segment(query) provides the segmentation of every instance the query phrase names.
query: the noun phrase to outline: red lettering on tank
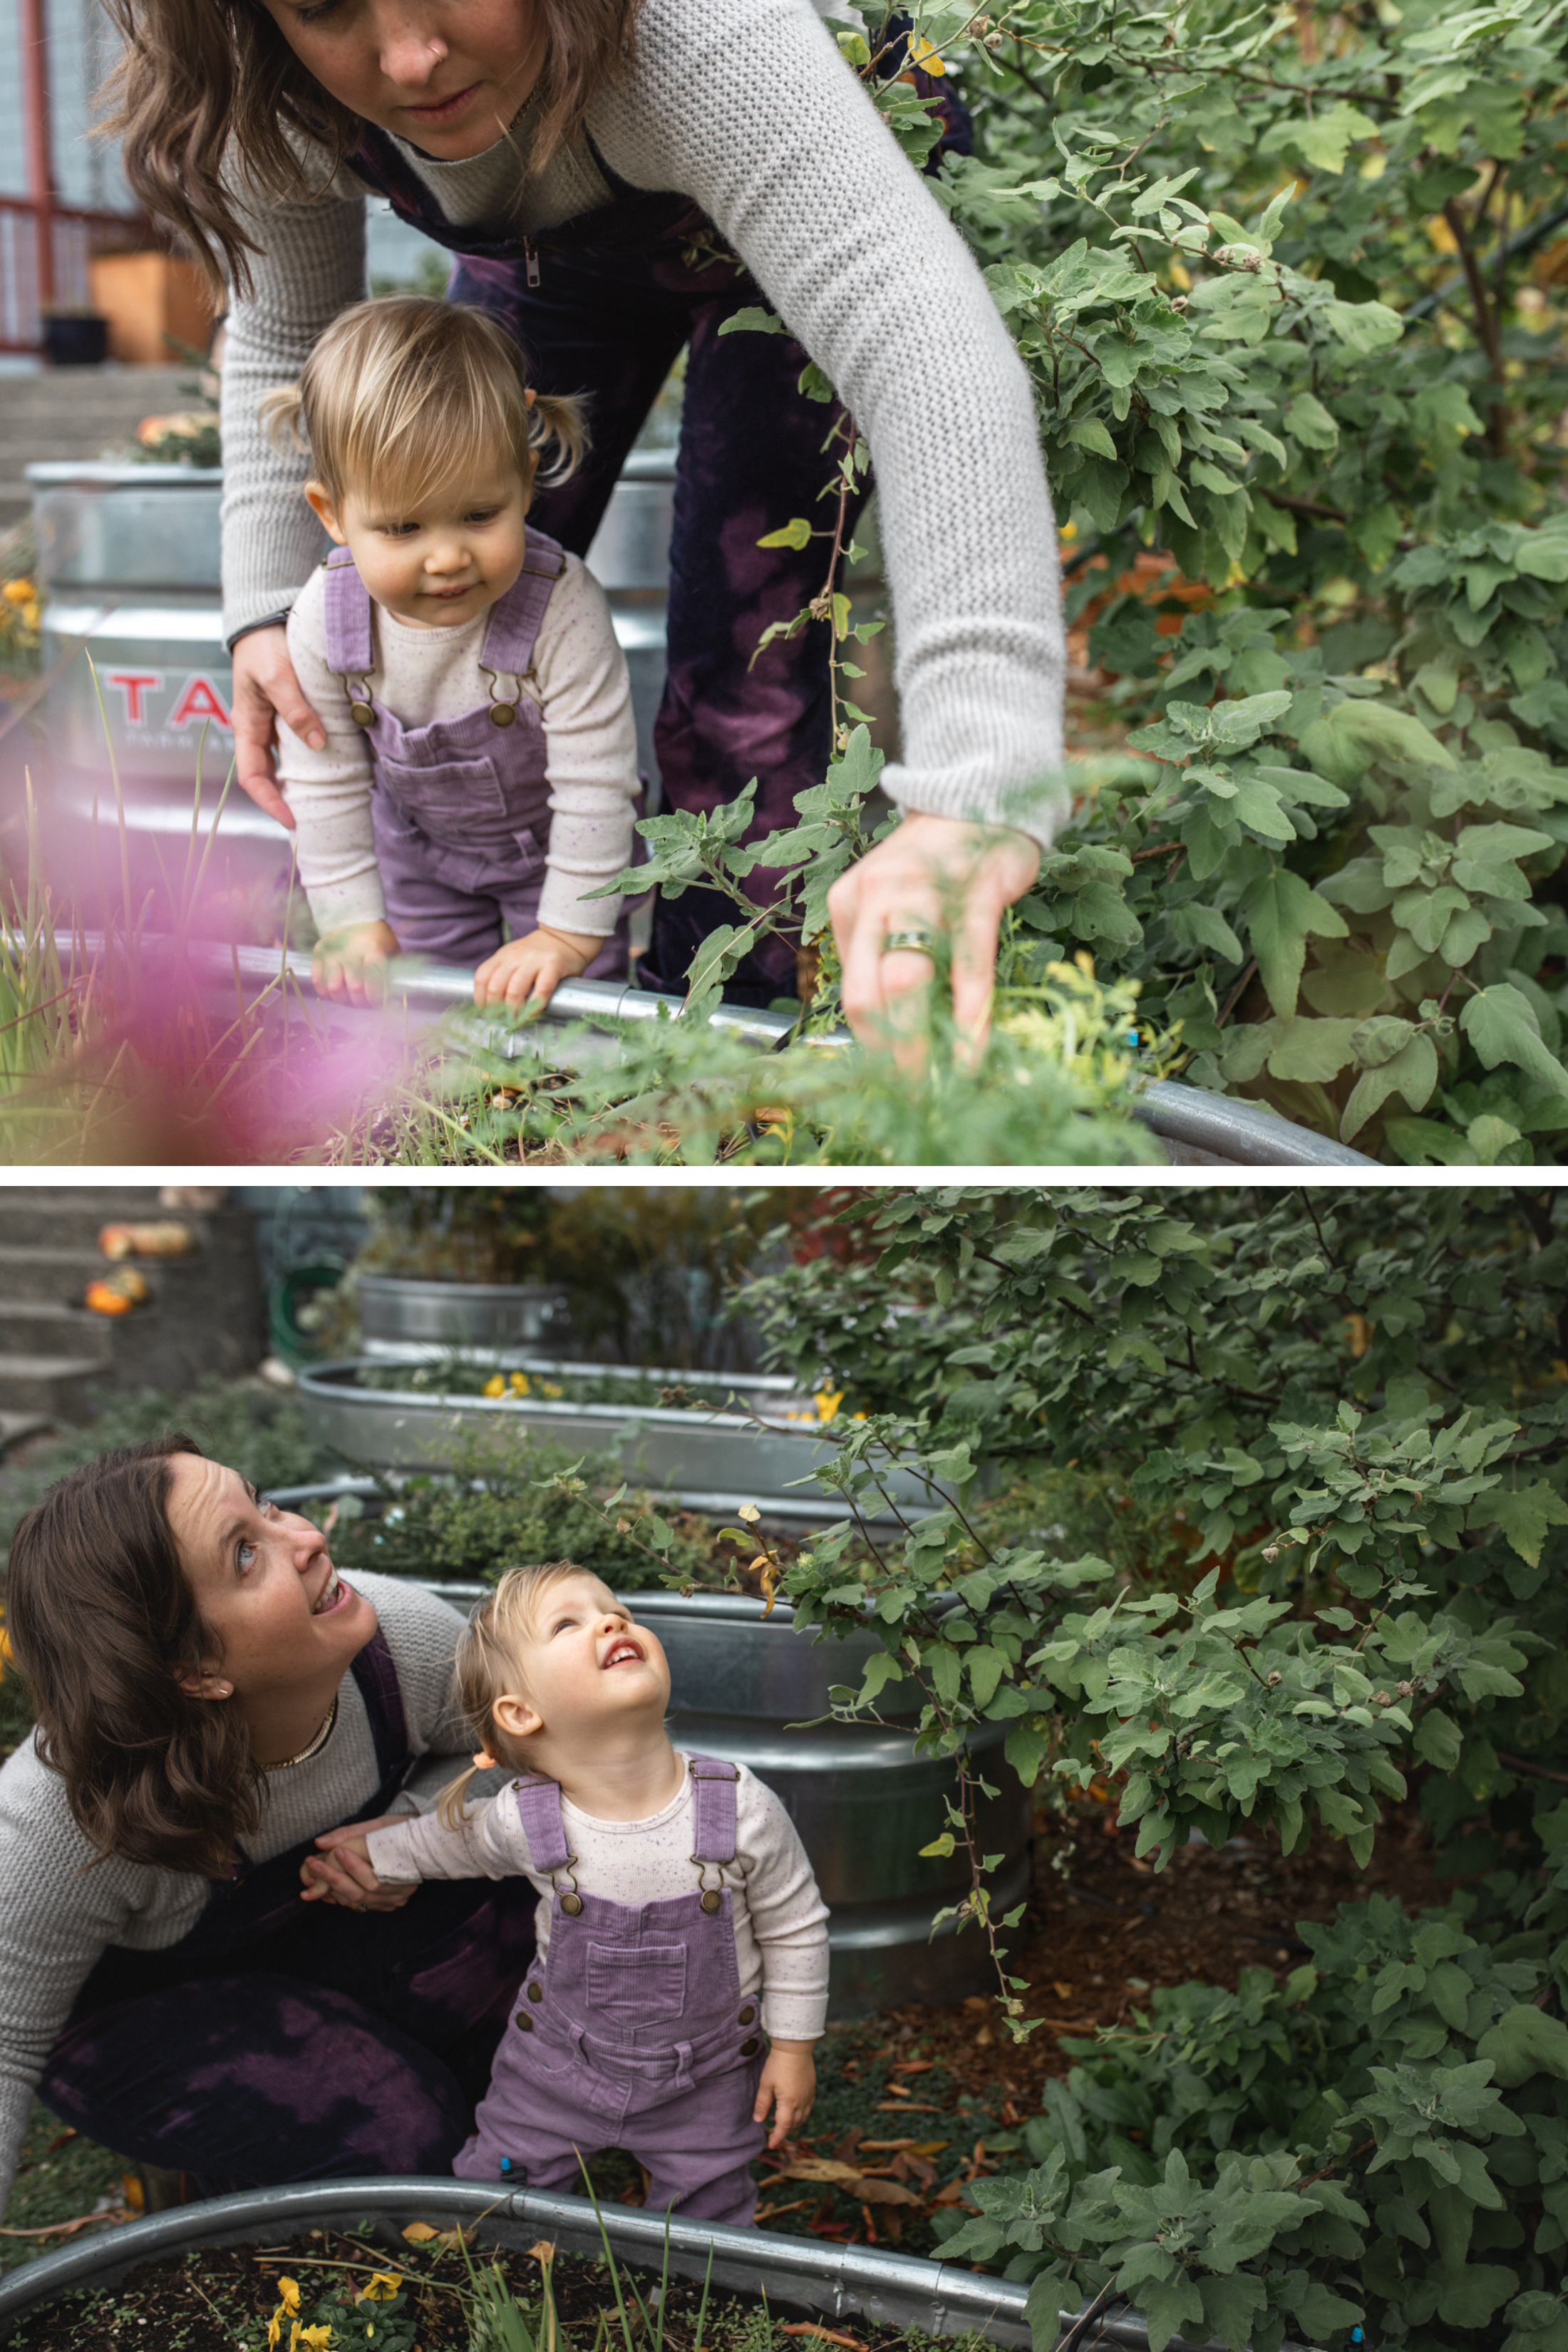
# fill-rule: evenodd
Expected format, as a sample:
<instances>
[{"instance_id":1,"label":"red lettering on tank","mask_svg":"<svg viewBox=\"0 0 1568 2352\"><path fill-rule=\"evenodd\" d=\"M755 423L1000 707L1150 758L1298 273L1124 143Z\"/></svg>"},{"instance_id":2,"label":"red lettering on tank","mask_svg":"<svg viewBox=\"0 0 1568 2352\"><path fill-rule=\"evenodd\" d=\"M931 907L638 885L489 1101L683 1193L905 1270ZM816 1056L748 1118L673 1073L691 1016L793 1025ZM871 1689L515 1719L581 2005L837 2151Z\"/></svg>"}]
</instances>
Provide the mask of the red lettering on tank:
<instances>
[{"instance_id":1,"label":"red lettering on tank","mask_svg":"<svg viewBox=\"0 0 1568 2352\"><path fill-rule=\"evenodd\" d=\"M196 674L191 677L170 717L169 725L180 728L199 719L212 719L226 730L232 728L231 718L211 680L204 675Z\"/></svg>"},{"instance_id":2,"label":"red lettering on tank","mask_svg":"<svg viewBox=\"0 0 1568 2352\"><path fill-rule=\"evenodd\" d=\"M160 689L163 683L163 674L160 672L142 673L106 672L106 683L121 690L125 698L125 716L128 725L144 724L142 699L144 691Z\"/></svg>"}]
</instances>

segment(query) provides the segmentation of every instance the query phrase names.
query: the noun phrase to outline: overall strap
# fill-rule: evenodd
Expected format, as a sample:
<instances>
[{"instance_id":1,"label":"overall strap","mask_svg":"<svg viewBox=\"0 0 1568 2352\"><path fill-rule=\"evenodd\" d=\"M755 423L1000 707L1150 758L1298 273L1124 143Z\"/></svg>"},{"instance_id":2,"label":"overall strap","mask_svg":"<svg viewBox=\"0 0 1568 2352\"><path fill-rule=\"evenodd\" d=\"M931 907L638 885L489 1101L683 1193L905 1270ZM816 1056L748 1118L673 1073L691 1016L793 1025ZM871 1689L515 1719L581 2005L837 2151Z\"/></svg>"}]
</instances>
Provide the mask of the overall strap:
<instances>
[{"instance_id":1,"label":"overall strap","mask_svg":"<svg viewBox=\"0 0 1568 2352\"><path fill-rule=\"evenodd\" d=\"M731 1762L697 1754L689 1759L689 1771L694 1785L694 1849L690 1859L699 1864L729 1864L735 1859L737 1837L737 1790L740 1769Z\"/></svg>"},{"instance_id":2,"label":"overall strap","mask_svg":"<svg viewBox=\"0 0 1568 2352\"><path fill-rule=\"evenodd\" d=\"M383 1629L378 1626L375 1633L351 1663L351 1671L363 1700L373 1738L378 1771L384 1785L406 1772L410 1759L405 1716L395 1665Z\"/></svg>"},{"instance_id":3,"label":"overall strap","mask_svg":"<svg viewBox=\"0 0 1568 2352\"><path fill-rule=\"evenodd\" d=\"M375 667L371 601L347 547L334 547L325 560L326 579L324 603L327 667L335 675L363 677Z\"/></svg>"},{"instance_id":4,"label":"overall strap","mask_svg":"<svg viewBox=\"0 0 1568 2352\"><path fill-rule=\"evenodd\" d=\"M519 1780L515 1785L521 1823L527 1838L531 1866L542 1874L552 1874L575 1859L569 1848L562 1819L560 1784L545 1777Z\"/></svg>"},{"instance_id":5,"label":"overall strap","mask_svg":"<svg viewBox=\"0 0 1568 2352\"><path fill-rule=\"evenodd\" d=\"M535 642L555 583L564 568L564 552L559 542L525 525L525 553L522 570L511 589L490 609L479 665L494 673L521 679L531 667Z\"/></svg>"}]
</instances>

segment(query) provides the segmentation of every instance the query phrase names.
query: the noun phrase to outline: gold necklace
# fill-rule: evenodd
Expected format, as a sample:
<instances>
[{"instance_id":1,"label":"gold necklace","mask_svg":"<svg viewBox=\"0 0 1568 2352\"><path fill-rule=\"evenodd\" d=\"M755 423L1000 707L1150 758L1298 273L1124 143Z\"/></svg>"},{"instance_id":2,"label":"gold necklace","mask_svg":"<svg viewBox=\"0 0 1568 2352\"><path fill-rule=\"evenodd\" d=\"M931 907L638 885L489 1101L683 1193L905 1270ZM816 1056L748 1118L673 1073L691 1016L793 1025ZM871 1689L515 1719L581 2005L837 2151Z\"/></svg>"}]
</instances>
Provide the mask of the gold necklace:
<instances>
[{"instance_id":1,"label":"gold necklace","mask_svg":"<svg viewBox=\"0 0 1568 2352\"><path fill-rule=\"evenodd\" d=\"M279 1771L292 1768L310 1759L326 1743L335 1724L339 1703L339 1696L336 1693L326 1718L304 1748L295 1755L273 1764L264 1765L261 1769L268 1772Z\"/></svg>"}]
</instances>

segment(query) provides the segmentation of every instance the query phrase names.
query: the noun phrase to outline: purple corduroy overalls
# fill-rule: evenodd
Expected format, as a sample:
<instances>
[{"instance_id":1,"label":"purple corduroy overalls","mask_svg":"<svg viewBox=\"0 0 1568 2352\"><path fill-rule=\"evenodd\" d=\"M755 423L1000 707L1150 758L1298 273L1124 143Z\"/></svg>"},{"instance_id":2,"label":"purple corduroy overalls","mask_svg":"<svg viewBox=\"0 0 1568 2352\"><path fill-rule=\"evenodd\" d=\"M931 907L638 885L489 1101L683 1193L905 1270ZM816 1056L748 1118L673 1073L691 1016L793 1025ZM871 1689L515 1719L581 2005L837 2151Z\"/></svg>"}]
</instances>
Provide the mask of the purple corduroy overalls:
<instances>
[{"instance_id":1,"label":"purple corduroy overalls","mask_svg":"<svg viewBox=\"0 0 1568 2352\"><path fill-rule=\"evenodd\" d=\"M479 667L489 678L489 698L458 719L408 730L377 701L372 688L376 659L370 598L347 548L334 548L326 559L325 623L328 668L344 678L352 706L374 752L373 814L375 847L390 924L404 952L427 954L447 963L475 965L500 947L503 916L514 940L536 929L551 824L544 726L539 707L523 690L539 630L565 558L559 543L530 528L522 572L490 609ZM583 976L619 980L627 972L625 913Z\"/></svg>"},{"instance_id":2,"label":"purple corduroy overalls","mask_svg":"<svg viewBox=\"0 0 1568 2352\"><path fill-rule=\"evenodd\" d=\"M737 1768L717 1759L693 1756L695 1885L689 1895L629 1906L576 1890L556 1782L540 1778L516 1783L520 1813L534 1870L553 1878L548 1951L525 1978L514 2022L498 2048L489 2088L476 2115L477 2132L454 2162L459 2177L581 2191L581 2157L609 2145L623 2147L648 2169L647 2210L745 2227L752 2222L758 2193L747 2168L767 2136L751 2117L763 2061L758 1998L741 1998L731 1889L705 1884L708 1870L734 1861Z\"/></svg>"}]
</instances>

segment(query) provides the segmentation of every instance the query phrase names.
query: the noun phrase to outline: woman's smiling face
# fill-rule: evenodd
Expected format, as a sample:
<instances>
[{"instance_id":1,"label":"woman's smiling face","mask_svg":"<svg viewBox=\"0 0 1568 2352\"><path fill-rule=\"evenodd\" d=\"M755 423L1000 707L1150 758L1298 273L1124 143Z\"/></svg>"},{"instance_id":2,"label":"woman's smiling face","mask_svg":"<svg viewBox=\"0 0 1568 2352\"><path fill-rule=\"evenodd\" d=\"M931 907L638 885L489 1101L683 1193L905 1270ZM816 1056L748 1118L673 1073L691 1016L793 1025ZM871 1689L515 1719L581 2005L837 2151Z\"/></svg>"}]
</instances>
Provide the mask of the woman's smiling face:
<instances>
[{"instance_id":1,"label":"woman's smiling face","mask_svg":"<svg viewBox=\"0 0 1568 2352\"><path fill-rule=\"evenodd\" d=\"M544 58L543 28L526 0L262 0L284 38L313 79L341 104L441 161L459 161L479 154L502 137L538 79Z\"/></svg>"},{"instance_id":2,"label":"woman's smiling face","mask_svg":"<svg viewBox=\"0 0 1568 2352\"><path fill-rule=\"evenodd\" d=\"M377 1620L371 1603L336 1576L323 1536L310 1522L269 1502L236 1471L205 1458L182 1454L173 1456L167 1514L184 1571L204 1623L214 1637L211 1668L241 1699L275 1698L312 1683L337 1679L375 1631Z\"/></svg>"}]
</instances>

